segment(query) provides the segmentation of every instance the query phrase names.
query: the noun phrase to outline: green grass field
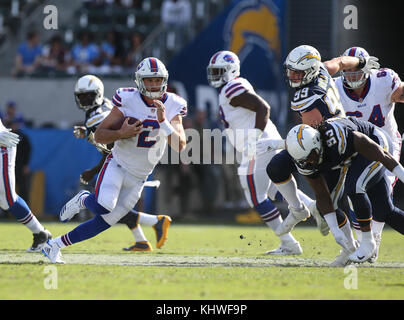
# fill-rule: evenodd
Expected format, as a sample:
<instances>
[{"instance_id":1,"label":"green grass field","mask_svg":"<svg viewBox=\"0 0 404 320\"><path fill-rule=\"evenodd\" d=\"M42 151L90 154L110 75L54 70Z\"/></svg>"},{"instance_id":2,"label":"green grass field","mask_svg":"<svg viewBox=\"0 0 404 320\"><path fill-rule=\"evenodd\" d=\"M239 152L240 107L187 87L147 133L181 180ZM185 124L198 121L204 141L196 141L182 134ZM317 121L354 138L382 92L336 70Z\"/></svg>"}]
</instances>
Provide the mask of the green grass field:
<instances>
[{"instance_id":1,"label":"green grass field","mask_svg":"<svg viewBox=\"0 0 404 320\"><path fill-rule=\"evenodd\" d=\"M165 300L221 300L225 299L240 300L296 299L404 299L404 255L402 235L387 228L384 233L378 262L374 264L365 263L354 269L332 268L326 267L340 251L331 234L324 238L315 228L298 226L292 233L300 242L304 251L303 255L295 257L280 257L266 256L264 251L278 247L279 241L266 226L182 225L173 223L169 232L169 237L164 247L149 253L123 252L122 248L131 244L133 238L126 226L117 225L93 239L68 247L62 251L66 265L51 265L41 254L23 252L31 243L32 237L29 231L17 223L0 223L0 299L118 299ZM71 230L77 224L44 223L55 237ZM155 248L155 237L151 227L144 227L145 234Z\"/></svg>"}]
</instances>

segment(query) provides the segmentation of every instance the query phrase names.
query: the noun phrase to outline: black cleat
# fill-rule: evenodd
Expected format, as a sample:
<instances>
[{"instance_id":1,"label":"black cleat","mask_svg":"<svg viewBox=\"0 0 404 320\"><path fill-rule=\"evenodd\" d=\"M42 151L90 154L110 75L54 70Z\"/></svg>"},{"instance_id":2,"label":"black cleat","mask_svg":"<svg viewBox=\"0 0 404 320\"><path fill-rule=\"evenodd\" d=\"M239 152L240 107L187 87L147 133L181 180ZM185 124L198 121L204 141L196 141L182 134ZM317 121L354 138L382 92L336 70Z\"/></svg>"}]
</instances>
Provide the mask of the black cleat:
<instances>
[{"instance_id":1,"label":"black cleat","mask_svg":"<svg viewBox=\"0 0 404 320\"><path fill-rule=\"evenodd\" d=\"M33 235L33 243L31 247L26 250L26 252L41 252L41 250L43 246L46 242L47 241L52 238L52 234L49 231L45 229L45 230Z\"/></svg>"}]
</instances>

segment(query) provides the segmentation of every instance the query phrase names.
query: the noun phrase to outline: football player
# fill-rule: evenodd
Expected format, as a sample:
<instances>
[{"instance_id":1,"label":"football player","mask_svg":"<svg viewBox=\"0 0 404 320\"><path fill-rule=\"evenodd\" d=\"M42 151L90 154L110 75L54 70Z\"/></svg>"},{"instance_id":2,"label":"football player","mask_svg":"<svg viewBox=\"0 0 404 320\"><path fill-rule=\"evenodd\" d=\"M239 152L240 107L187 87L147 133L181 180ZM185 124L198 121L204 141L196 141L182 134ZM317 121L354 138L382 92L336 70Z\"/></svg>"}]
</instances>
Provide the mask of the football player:
<instances>
[{"instance_id":1,"label":"football player","mask_svg":"<svg viewBox=\"0 0 404 320\"><path fill-rule=\"evenodd\" d=\"M305 175L315 194L318 208L325 218L337 241L348 255L349 260L360 263L368 260L374 253L376 246L371 230L372 209L377 210L401 211L392 204L388 192L386 177L384 173L386 168L404 183L404 169L391 153L393 149L390 139L385 132L369 122L358 120L354 117L329 119L316 128L306 125L298 125L292 128L286 137L286 147L301 174ZM352 202L353 207L362 231L362 240L357 250L353 237L346 237L340 233L336 217L335 208L329 189L332 180L336 184L344 184L345 191ZM345 181L339 181L339 168L345 171Z\"/></svg>"},{"instance_id":2,"label":"football player","mask_svg":"<svg viewBox=\"0 0 404 320\"><path fill-rule=\"evenodd\" d=\"M187 112L187 102L179 96L166 92L168 77L168 73L163 63L156 58L150 57L141 61L135 72L135 82L138 88L119 88L112 99L113 109L98 127L95 132L94 138L96 142L104 144L114 143L111 153L106 159L97 179L95 192L81 191L64 206L60 213L61 220L69 220L82 209L87 208L96 214L95 218L83 223L73 230L48 242L44 245L43 252L52 263L64 263L61 256L60 250L65 247L93 237L115 224L131 210L138 201L147 178L161 158L168 143L178 153L186 147L186 138L182 123L182 118ZM158 220L162 225L160 238L165 240L171 219L166 216L151 217ZM129 124L129 119L124 117L131 117L140 119L133 124ZM123 122L121 129L115 130L111 129L117 124Z\"/></svg>"},{"instance_id":3,"label":"football player","mask_svg":"<svg viewBox=\"0 0 404 320\"><path fill-rule=\"evenodd\" d=\"M302 45L292 50L288 55L285 62L286 75L289 86L296 90L291 103L291 109L301 115L302 123L313 126L317 125L326 119L344 117L345 113L341 104L335 83L328 70L332 68L347 68L358 67L366 72L373 68L378 67L377 59L373 57L364 58L350 57L342 57L344 59L332 60L322 63L319 52L313 46ZM275 233L281 234L288 232L299 222L308 217L308 210L296 195L296 184L293 180L292 173L297 171L294 161L286 150L284 150L274 156L266 168L270 179L274 182L281 193L288 202L290 211L286 219ZM257 147L260 151L275 148L285 149L285 140L272 141L267 139L261 141ZM337 211L338 224L347 238L351 238L352 232L345 214L341 211ZM330 190L335 206L340 199L343 191L340 184L335 184ZM341 237L340 232L333 234L336 239ZM317 212L315 204L309 211Z\"/></svg>"},{"instance_id":4,"label":"football player","mask_svg":"<svg viewBox=\"0 0 404 320\"><path fill-rule=\"evenodd\" d=\"M104 86L101 80L97 77L93 75L85 75L79 79L76 83L74 91L75 101L78 108L85 112L85 119L84 126L75 126L73 132L76 138L86 138L88 142L94 145L103 156L96 166L83 172L80 177L80 181L84 184L87 185L101 169L106 157L110 154L113 144L106 145L106 144L97 143L94 138L94 133L99 124L109 115L113 107L111 101L104 96ZM118 222L126 224L133 234L136 242L128 248L123 249L127 251L153 251L152 247L150 243L146 238L141 227L137 221L142 220L146 225L150 225L156 228L162 227L156 218L150 217L146 218L147 214L137 211L133 209ZM161 234L161 232L156 232L156 234ZM156 240L159 244L159 239Z\"/></svg>"},{"instance_id":5,"label":"football player","mask_svg":"<svg viewBox=\"0 0 404 320\"><path fill-rule=\"evenodd\" d=\"M276 230L283 221L279 211L272 201L277 197L277 190L268 177L265 171L267 165L271 159L278 151L271 151L255 156L255 144L261 139L281 139L277 129L269 118L270 112L270 107L254 90L249 81L244 78L240 77L240 62L238 57L235 53L228 51L219 51L212 56L207 67L207 76L209 85L219 90L219 114L224 125L227 136L237 151L243 155L238 170L239 179L249 205L259 213L262 219L272 230ZM289 232L280 236L281 243L279 248L267 252L267 254L280 255L297 255L302 253L302 249L298 241ZM309 197L298 191L304 201L313 202ZM243 133L243 137L237 137L237 133Z\"/></svg>"},{"instance_id":6,"label":"football player","mask_svg":"<svg viewBox=\"0 0 404 320\"><path fill-rule=\"evenodd\" d=\"M370 73L366 73L357 68L346 68L342 70L342 76L335 78L335 82L338 90L343 107L347 116L353 116L359 119L368 121L381 128L386 132L391 139L393 144L393 149L392 154L397 161L400 161L401 147L402 141L394 115L395 102L404 102L404 87L398 75L392 70L387 68L379 69L372 69ZM377 245L376 259L381 240L381 235L385 222L401 233L404 234L404 216L399 214L387 215L390 210L384 210L380 212L373 210L372 229ZM344 52L343 56L361 57L365 58L369 57L368 51L360 47L351 47ZM393 195L393 188L397 179L391 172L386 170L387 181L389 188L389 194ZM354 215L352 215L353 225L357 235L357 239L361 240L361 231ZM336 69L330 70L331 76Z\"/></svg>"},{"instance_id":7,"label":"football player","mask_svg":"<svg viewBox=\"0 0 404 320\"><path fill-rule=\"evenodd\" d=\"M27 204L15 191L15 165L17 145L20 140L19 136L6 128L0 119L0 143L1 155L0 168L2 173L2 181L0 184L0 207L4 210L10 212L15 218L32 232L33 236L33 242L30 248L27 249L27 252L40 252L45 242L53 237L51 233L42 226L42 225L31 211Z\"/></svg>"}]
</instances>

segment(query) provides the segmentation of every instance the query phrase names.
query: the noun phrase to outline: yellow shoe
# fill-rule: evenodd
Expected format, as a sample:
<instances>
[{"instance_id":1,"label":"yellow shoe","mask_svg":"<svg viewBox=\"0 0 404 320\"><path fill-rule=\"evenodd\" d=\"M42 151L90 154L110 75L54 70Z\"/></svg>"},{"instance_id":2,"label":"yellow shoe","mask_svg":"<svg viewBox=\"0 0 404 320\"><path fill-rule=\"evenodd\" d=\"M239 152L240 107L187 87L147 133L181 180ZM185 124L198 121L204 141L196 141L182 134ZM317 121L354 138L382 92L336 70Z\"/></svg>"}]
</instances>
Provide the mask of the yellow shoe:
<instances>
[{"instance_id":1,"label":"yellow shoe","mask_svg":"<svg viewBox=\"0 0 404 320\"><path fill-rule=\"evenodd\" d=\"M262 219L260 215L254 210L250 210L246 213L236 215L236 222L243 224L260 224L262 223Z\"/></svg>"},{"instance_id":2,"label":"yellow shoe","mask_svg":"<svg viewBox=\"0 0 404 320\"><path fill-rule=\"evenodd\" d=\"M151 245L148 241L138 241L140 242L135 242L135 244L134 245L127 248L123 248L124 251L142 251L144 252L149 251L153 251L153 249Z\"/></svg>"},{"instance_id":3,"label":"yellow shoe","mask_svg":"<svg viewBox=\"0 0 404 320\"><path fill-rule=\"evenodd\" d=\"M156 247L160 249L164 244L167 239L168 231L169 228L172 220L169 216L165 215L158 215L158 221L153 227L156 233L156 238L157 242Z\"/></svg>"}]
</instances>

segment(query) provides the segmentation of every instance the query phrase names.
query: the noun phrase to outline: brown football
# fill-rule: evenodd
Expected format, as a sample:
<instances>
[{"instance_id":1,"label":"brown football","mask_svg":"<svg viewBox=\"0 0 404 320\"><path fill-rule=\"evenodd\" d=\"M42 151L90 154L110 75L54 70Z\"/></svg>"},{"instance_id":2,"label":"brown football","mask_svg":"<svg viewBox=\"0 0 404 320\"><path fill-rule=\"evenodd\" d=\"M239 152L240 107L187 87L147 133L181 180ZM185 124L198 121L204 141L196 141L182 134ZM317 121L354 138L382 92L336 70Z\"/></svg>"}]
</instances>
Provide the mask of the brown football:
<instances>
[{"instance_id":1,"label":"brown football","mask_svg":"<svg viewBox=\"0 0 404 320\"><path fill-rule=\"evenodd\" d=\"M122 126L125 120L128 118L128 124L132 125L138 121L138 119L133 117L126 117L122 118L111 126L110 129L113 130L119 130Z\"/></svg>"}]
</instances>

